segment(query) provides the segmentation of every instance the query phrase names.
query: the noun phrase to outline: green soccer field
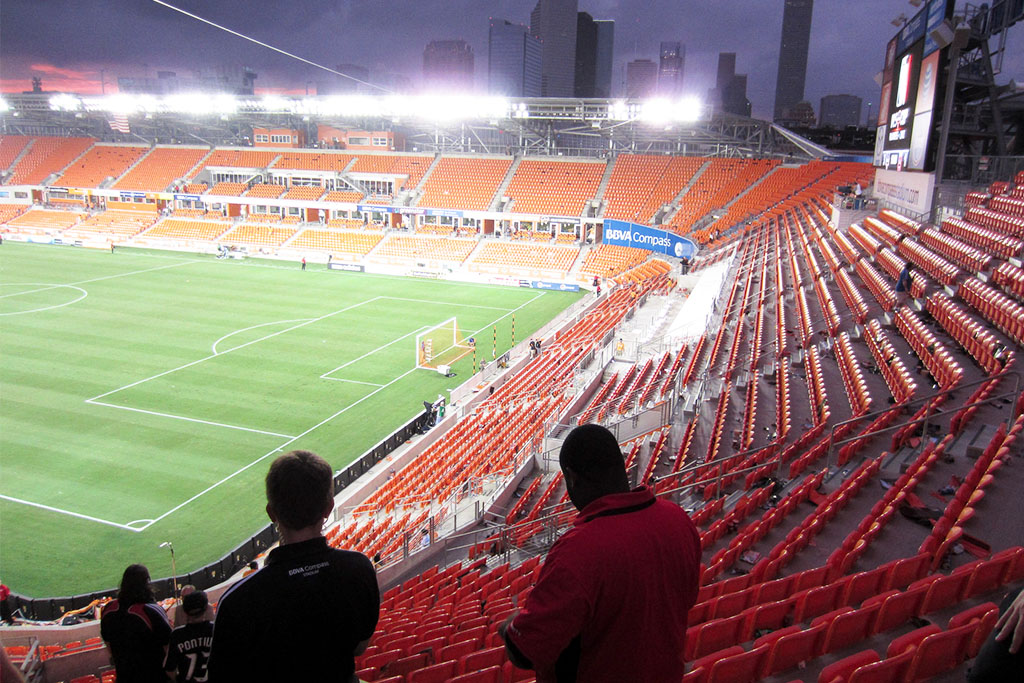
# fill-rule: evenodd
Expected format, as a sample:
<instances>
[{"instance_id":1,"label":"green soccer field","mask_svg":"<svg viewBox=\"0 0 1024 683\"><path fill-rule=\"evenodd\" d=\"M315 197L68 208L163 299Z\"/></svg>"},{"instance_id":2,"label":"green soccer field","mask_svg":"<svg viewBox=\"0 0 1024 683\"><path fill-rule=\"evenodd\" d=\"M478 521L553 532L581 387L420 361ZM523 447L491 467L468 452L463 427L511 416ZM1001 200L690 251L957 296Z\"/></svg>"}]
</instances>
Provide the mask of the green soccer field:
<instances>
[{"instance_id":1,"label":"green soccer field","mask_svg":"<svg viewBox=\"0 0 1024 683\"><path fill-rule=\"evenodd\" d=\"M155 578L171 575L170 556L160 542L173 541L179 575L217 560L266 524L262 481L273 454L295 448L315 450L339 470L422 410L422 403L467 380L473 360L466 356L455 365L455 379L416 367L416 334L455 316L462 335L475 335L489 358L493 326L497 326L498 353L510 347L513 311L517 340L522 340L579 298L579 294L347 273L269 261L221 261L203 256L130 250L102 251L7 242L0 246L0 578L16 592L33 597L69 595L113 587L127 563L144 562Z\"/></svg>"}]
</instances>

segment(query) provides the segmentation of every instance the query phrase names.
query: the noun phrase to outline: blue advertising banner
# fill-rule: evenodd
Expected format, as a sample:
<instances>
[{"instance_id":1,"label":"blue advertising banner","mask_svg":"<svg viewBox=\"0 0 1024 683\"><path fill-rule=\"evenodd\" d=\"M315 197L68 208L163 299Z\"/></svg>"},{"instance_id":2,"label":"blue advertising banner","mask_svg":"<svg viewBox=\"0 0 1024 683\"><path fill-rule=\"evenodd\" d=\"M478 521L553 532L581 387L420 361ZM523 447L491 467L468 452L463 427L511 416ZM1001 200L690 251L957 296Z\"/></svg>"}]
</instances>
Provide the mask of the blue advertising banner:
<instances>
[{"instance_id":1,"label":"blue advertising banner","mask_svg":"<svg viewBox=\"0 0 1024 683\"><path fill-rule=\"evenodd\" d=\"M580 290L580 286L576 284L570 284L554 282L534 280L531 283L532 288L548 290L563 291L577 292Z\"/></svg>"},{"instance_id":2,"label":"blue advertising banner","mask_svg":"<svg viewBox=\"0 0 1024 683\"><path fill-rule=\"evenodd\" d=\"M947 13L947 0L931 0L927 7L927 19L925 37L925 45L923 55L926 56L940 48L930 34L945 20Z\"/></svg>"},{"instance_id":3,"label":"blue advertising banner","mask_svg":"<svg viewBox=\"0 0 1024 683\"><path fill-rule=\"evenodd\" d=\"M696 244L691 240L667 231L626 221L611 219L604 219L603 224L603 233L602 242L606 244L640 248L678 258L692 258L696 251Z\"/></svg>"},{"instance_id":4,"label":"blue advertising banner","mask_svg":"<svg viewBox=\"0 0 1024 683\"><path fill-rule=\"evenodd\" d=\"M928 8L925 7L916 14L905 25L898 35L897 50L897 56L904 54L912 45L925 36Z\"/></svg>"}]
</instances>

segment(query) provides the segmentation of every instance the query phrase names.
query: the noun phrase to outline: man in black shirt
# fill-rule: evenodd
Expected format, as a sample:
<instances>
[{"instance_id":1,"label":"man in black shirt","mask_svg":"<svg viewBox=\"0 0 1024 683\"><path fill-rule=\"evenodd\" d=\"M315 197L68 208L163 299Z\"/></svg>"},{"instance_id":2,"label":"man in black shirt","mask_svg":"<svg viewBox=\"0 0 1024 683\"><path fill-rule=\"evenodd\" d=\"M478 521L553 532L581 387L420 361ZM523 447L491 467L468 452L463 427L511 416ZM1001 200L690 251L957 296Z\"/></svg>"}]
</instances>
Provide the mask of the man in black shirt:
<instances>
[{"instance_id":1,"label":"man in black shirt","mask_svg":"<svg viewBox=\"0 0 1024 683\"><path fill-rule=\"evenodd\" d=\"M202 591L193 591L182 598L182 606L185 618L185 624L177 627L172 631L164 668L170 675L174 675L177 683L204 683L207 679L207 668L213 633L212 612L209 608L207 594Z\"/></svg>"},{"instance_id":2,"label":"man in black shirt","mask_svg":"<svg viewBox=\"0 0 1024 683\"><path fill-rule=\"evenodd\" d=\"M378 622L380 599L375 571L369 559L360 553L329 548L322 534L323 525L333 509L333 477L329 463L309 451L293 451L275 459L266 477L267 513L280 532L280 546L270 553L263 568L238 582L222 596L218 607L209 667L210 683L238 682L321 681L354 681L354 657L365 650Z\"/></svg>"}]
</instances>

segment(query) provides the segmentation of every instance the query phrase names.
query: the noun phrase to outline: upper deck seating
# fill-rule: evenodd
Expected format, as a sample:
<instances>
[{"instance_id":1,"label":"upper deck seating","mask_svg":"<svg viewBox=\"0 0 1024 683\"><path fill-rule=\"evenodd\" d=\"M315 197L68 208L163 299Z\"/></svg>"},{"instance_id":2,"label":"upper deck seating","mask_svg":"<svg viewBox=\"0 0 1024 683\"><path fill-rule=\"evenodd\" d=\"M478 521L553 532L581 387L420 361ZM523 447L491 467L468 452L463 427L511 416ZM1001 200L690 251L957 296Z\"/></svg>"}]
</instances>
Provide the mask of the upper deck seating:
<instances>
[{"instance_id":1,"label":"upper deck seating","mask_svg":"<svg viewBox=\"0 0 1024 683\"><path fill-rule=\"evenodd\" d=\"M32 140L32 137L20 135L4 135L0 137L0 171L6 171L10 170L16 158L22 153Z\"/></svg>"},{"instance_id":2,"label":"upper deck seating","mask_svg":"<svg viewBox=\"0 0 1024 683\"><path fill-rule=\"evenodd\" d=\"M661 206L670 203L689 182L700 167L706 162L706 158L623 154L617 157L603 198L606 203L604 217L627 220L640 223L648 223Z\"/></svg>"},{"instance_id":3,"label":"upper deck seating","mask_svg":"<svg viewBox=\"0 0 1024 683\"><path fill-rule=\"evenodd\" d=\"M108 178L116 178L121 175L147 152L149 148L134 146L114 146L98 145L93 147L79 160L69 167L64 172L55 182L60 185L69 187L92 188L98 187Z\"/></svg>"},{"instance_id":4,"label":"upper deck seating","mask_svg":"<svg viewBox=\"0 0 1024 683\"><path fill-rule=\"evenodd\" d=\"M49 176L60 171L94 144L96 140L91 138L37 137L32 139L31 147L16 165L10 177L5 184L12 185L39 185Z\"/></svg>"},{"instance_id":5,"label":"upper deck seating","mask_svg":"<svg viewBox=\"0 0 1024 683\"><path fill-rule=\"evenodd\" d=\"M585 202L595 197L606 167L604 163L586 162L558 162L524 159L520 163L506 193L513 199L512 212L562 216L581 216Z\"/></svg>"},{"instance_id":6,"label":"upper deck seating","mask_svg":"<svg viewBox=\"0 0 1024 683\"><path fill-rule=\"evenodd\" d=\"M145 156L139 163L115 183L112 188L141 191L163 191L175 181L186 176L191 169L201 160L208 150L199 148L171 147L158 147Z\"/></svg>"},{"instance_id":7,"label":"upper deck seating","mask_svg":"<svg viewBox=\"0 0 1024 683\"><path fill-rule=\"evenodd\" d=\"M682 234L688 234L696 222L711 210L723 206L759 178L776 166L779 162L760 159L712 159L709 166L704 170L681 200L680 210L670 220L671 229Z\"/></svg>"},{"instance_id":8,"label":"upper deck seating","mask_svg":"<svg viewBox=\"0 0 1024 683\"><path fill-rule=\"evenodd\" d=\"M279 169L305 170L343 172L355 157L351 154L327 151L308 152L304 151L292 151L281 153L279 158L273 163L272 168Z\"/></svg>"},{"instance_id":9,"label":"upper deck seating","mask_svg":"<svg viewBox=\"0 0 1024 683\"><path fill-rule=\"evenodd\" d=\"M217 149L194 171L190 177L195 178L200 172L209 167L234 167L246 169L264 169L270 166L278 156L279 152L273 152L253 150Z\"/></svg>"},{"instance_id":10,"label":"upper deck seating","mask_svg":"<svg viewBox=\"0 0 1024 683\"><path fill-rule=\"evenodd\" d=\"M418 206L470 210L487 210L496 192L512 163L511 159L487 159L452 157L442 157L425 182Z\"/></svg>"},{"instance_id":11,"label":"upper deck seating","mask_svg":"<svg viewBox=\"0 0 1024 683\"><path fill-rule=\"evenodd\" d=\"M396 184L395 190L415 188L434 159L428 156L395 155L387 154L360 154L350 169L348 173L369 173L393 175L404 175L408 178L400 185Z\"/></svg>"}]
</instances>

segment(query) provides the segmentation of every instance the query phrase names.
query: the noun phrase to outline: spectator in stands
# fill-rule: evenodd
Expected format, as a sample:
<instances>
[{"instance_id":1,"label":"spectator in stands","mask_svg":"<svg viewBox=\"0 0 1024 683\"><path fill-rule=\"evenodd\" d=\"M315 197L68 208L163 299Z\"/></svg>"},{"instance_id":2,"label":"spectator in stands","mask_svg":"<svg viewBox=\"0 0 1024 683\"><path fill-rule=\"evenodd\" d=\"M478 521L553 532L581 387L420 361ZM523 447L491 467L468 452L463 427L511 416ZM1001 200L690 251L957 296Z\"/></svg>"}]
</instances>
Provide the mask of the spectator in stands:
<instances>
[{"instance_id":1,"label":"spectator in stands","mask_svg":"<svg viewBox=\"0 0 1024 683\"><path fill-rule=\"evenodd\" d=\"M1024 668L1024 652L1021 648L1024 643L1024 590L1018 590L1007 595L1000 606L1001 616L976 657L967 676L968 683L988 683L1018 681Z\"/></svg>"},{"instance_id":2,"label":"spectator in stands","mask_svg":"<svg viewBox=\"0 0 1024 683\"><path fill-rule=\"evenodd\" d=\"M695 525L678 505L656 499L647 486L630 490L622 452L613 434L603 427L589 423L572 430L561 448L560 462L570 500L580 512L571 528L551 549L536 583L521 612L511 616L500 629L511 661L518 667L537 670L537 681L613 681L678 682L684 675L683 654L688 610L694 605L698 590L700 542Z\"/></svg>"},{"instance_id":3,"label":"spectator in stands","mask_svg":"<svg viewBox=\"0 0 1024 683\"><path fill-rule=\"evenodd\" d=\"M179 595L180 599L175 601L171 617L171 623L173 627L177 627L186 623L187 616L183 607L183 599L188 595L196 591L196 586L187 584L181 587Z\"/></svg>"},{"instance_id":4,"label":"spectator in stands","mask_svg":"<svg viewBox=\"0 0 1024 683\"><path fill-rule=\"evenodd\" d=\"M207 668L213 635L213 612L205 592L194 589L182 598L182 606L186 621L172 631L164 667L170 677L178 683L204 683L208 676Z\"/></svg>"},{"instance_id":5,"label":"spectator in stands","mask_svg":"<svg viewBox=\"0 0 1024 683\"><path fill-rule=\"evenodd\" d=\"M19 668L12 663L8 655L5 647L0 646L0 679L6 683L23 683L25 679Z\"/></svg>"},{"instance_id":6,"label":"spectator in stands","mask_svg":"<svg viewBox=\"0 0 1024 683\"><path fill-rule=\"evenodd\" d=\"M907 262L901 272L897 280L895 291L897 295L897 303L901 302L907 298L910 294L913 281L913 274L911 262Z\"/></svg>"},{"instance_id":7,"label":"spectator in stands","mask_svg":"<svg viewBox=\"0 0 1024 683\"><path fill-rule=\"evenodd\" d=\"M120 683L165 683L167 679L162 668L171 631L165 611L156 603L150 584L150 577L147 567L134 563L125 569L116 598L105 606L102 611L100 633L108 648Z\"/></svg>"},{"instance_id":8,"label":"spectator in stands","mask_svg":"<svg viewBox=\"0 0 1024 683\"><path fill-rule=\"evenodd\" d=\"M9 625L14 625L15 623L14 617L10 606L9 599L11 593L10 588L0 582L0 620Z\"/></svg>"},{"instance_id":9,"label":"spectator in stands","mask_svg":"<svg viewBox=\"0 0 1024 683\"><path fill-rule=\"evenodd\" d=\"M237 582L221 599L216 620L209 668L210 682L349 681L355 672L354 657L365 650L379 618L380 597L375 571L369 559L360 553L330 548L321 530L333 507L333 475L329 463L309 451L292 451L277 458L271 465L266 478L267 514L280 532L280 545L268 555L261 570Z\"/></svg>"}]
</instances>

